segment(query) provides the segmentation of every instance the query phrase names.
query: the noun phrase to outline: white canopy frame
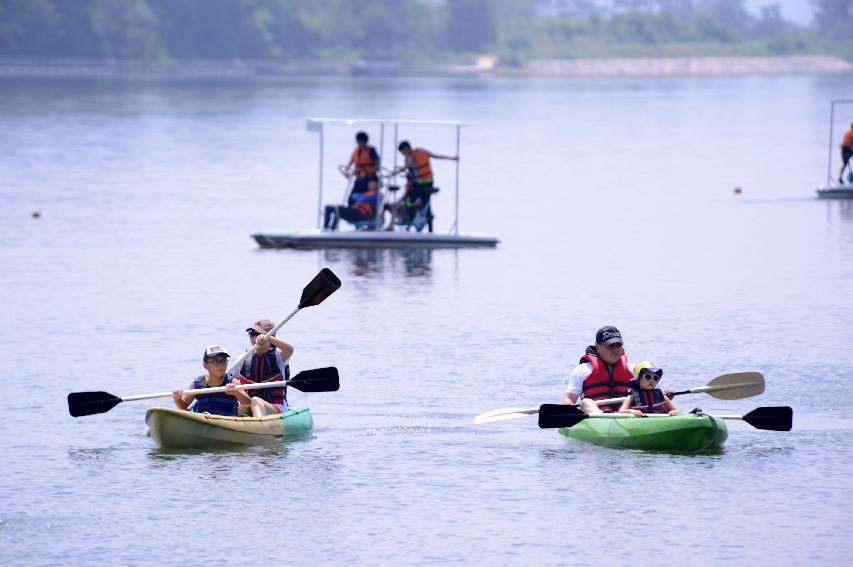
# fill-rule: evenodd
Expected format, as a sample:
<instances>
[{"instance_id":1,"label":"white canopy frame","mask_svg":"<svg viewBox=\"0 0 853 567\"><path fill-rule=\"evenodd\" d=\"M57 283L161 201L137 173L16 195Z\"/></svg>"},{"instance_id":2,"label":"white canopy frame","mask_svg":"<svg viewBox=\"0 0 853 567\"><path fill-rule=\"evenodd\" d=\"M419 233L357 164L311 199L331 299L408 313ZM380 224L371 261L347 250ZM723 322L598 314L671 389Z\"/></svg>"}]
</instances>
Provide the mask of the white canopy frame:
<instances>
[{"instance_id":1,"label":"white canopy frame","mask_svg":"<svg viewBox=\"0 0 853 567\"><path fill-rule=\"evenodd\" d=\"M442 126L455 128L455 136L456 156L460 157L461 135L461 129L466 123L450 121L436 121L401 119L345 118L326 118L320 117L306 119L306 131L319 133L319 161L318 194L317 228L322 227L323 215L323 204L324 182L323 170L324 166L324 138L327 125L342 125L351 126L359 124L368 124L379 125L380 131L379 147L381 156L385 157L385 129L386 125L393 127L393 140L392 153L394 157L392 166L397 167L397 148L399 141L399 125ZM454 221L448 233L459 235L459 195L460 161L456 160L455 166L454 215Z\"/></svg>"}]
</instances>

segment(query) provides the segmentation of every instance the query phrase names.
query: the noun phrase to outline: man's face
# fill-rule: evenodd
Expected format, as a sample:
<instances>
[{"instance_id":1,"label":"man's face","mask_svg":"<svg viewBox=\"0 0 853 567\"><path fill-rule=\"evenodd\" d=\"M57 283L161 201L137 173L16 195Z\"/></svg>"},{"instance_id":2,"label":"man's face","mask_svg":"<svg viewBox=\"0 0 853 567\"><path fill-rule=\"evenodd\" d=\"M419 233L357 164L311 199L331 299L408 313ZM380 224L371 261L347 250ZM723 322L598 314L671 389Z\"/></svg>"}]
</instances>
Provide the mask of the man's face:
<instances>
[{"instance_id":1,"label":"man's face","mask_svg":"<svg viewBox=\"0 0 853 567\"><path fill-rule=\"evenodd\" d=\"M620 341L609 345L605 345L600 343L596 343L596 349L601 359L610 366L616 364L624 353L623 345Z\"/></svg>"}]
</instances>

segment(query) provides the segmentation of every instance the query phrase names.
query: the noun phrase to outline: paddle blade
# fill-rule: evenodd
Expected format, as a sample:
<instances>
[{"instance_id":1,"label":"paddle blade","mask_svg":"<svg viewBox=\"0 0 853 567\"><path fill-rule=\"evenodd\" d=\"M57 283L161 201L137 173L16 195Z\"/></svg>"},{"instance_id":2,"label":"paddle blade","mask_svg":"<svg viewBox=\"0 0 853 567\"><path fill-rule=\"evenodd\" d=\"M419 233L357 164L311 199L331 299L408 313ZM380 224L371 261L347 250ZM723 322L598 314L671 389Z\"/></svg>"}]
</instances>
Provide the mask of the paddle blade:
<instances>
[{"instance_id":1,"label":"paddle blade","mask_svg":"<svg viewBox=\"0 0 853 567\"><path fill-rule=\"evenodd\" d=\"M792 428L792 418L793 412L791 407L785 406L779 407L761 407L754 410L743 416L742 420L759 429L777 431L790 431Z\"/></svg>"},{"instance_id":2,"label":"paddle blade","mask_svg":"<svg viewBox=\"0 0 853 567\"><path fill-rule=\"evenodd\" d=\"M749 372L738 372L721 375L708 382L707 386L709 389L706 393L711 396L718 399L729 400L742 399L759 395L765 391L765 380L762 374L758 372L751 371Z\"/></svg>"},{"instance_id":3,"label":"paddle blade","mask_svg":"<svg viewBox=\"0 0 853 567\"><path fill-rule=\"evenodd\" d=\"M93 392L84 392L70 393L68 396L68 403L70 415L76 417L104 413L108 411L120 403L122 399L106 392L99 391Z\"/></svg>"},{"instance_id":4,"label":"paddle blade","mask_svg":"<svg viewBox=\"0 0 853 567\"><path fill-rule=\"evenodd\" d=\"M589 416L575 406L558 404L544 404L539 407L538 422L539 428L570 428Z\"/></svg>"},{"instance_id":5,"label":"paddle blade","mask_svg":"<svg viewBox=\"0 0 853 567\"><path fill-rule=\"evenodd\" d=\"M288 385L302 392L327 392L338 391L340 386L338 370L334 367L322 368L302 371L288 381Z\"/></svg>"},{"instance_id":6,"label":"paddle blade","mask_svg":"<svg viewBox=\"0 0 853 567\"><path fill-rule=\"evenodd\" d=\"M304 289L298 306L300 309L305 307L318 305L338 289L341 287L341 280L328 268L323 268L315 277Z\"/></svg>"},{"instance_id":7,"label":"paddle blade","mask_svg":"<svg viewBox=\"0 0 853 567\"><path fill-rule=\"evenodd\" d=\"M494 422L504 420L514 419L538 413L539 409L537 408L503 408L501 409L493 410L482 413L476 416L473 423L476 425Z\"/></svg>"}]
</instances>

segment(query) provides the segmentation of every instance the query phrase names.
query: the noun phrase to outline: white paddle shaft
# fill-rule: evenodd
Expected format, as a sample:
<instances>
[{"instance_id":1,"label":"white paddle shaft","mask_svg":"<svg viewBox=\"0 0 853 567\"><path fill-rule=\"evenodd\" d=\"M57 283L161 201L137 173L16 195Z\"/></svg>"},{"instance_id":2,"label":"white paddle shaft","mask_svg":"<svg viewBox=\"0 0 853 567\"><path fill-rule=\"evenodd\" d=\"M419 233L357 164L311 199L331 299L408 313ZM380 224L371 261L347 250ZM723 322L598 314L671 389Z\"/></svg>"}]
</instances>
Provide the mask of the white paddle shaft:
<instances>
[{"instance_id":1,"label":"white paddle shaft","mask_svg":"<svg viewBox=\"0 0 853 567\"><path fill-rule=\"evenodd\" d=\"M240 368L244 361L256 351L259 345L255 344L250 349L234 362L227 372L231 373ZM263 336L266 340L270 337L275 336L276 332L300 310L299 306L280 322L272 329Z\"/></svg>"},{"instance_id":2,"label":"white paddle shaft","mask_svg":"<svg viewBox=\"0 0 853 567\"><path fill-rule=\"evenodd\" d=\"M276 381L270 382L237 385L235 388L241 390L248 390L281 387L286 385L289 381ZM172 397L172 392L160 392L162 393L149 394L125 397L121 398L122 402L156 398L168 397ZM210 394L226 391L226 386L219 386L219 387L183 390L183 394L190 394L194 395L203 394Z\"/></svg>"}]
</instances>

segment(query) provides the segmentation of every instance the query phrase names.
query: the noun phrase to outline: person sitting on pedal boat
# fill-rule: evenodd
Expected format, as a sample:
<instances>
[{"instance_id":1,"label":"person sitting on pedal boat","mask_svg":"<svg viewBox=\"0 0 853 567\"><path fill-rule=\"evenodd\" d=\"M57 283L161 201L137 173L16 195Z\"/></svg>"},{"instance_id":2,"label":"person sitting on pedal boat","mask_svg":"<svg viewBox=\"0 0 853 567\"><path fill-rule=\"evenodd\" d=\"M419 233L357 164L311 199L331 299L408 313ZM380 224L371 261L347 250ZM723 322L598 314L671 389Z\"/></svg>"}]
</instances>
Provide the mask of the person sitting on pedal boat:
<instances>
[{"instance_id":1,"label":"person sitting on pedal boat","mask_svg":"<svg viewBox=\"0 0 853 567\"><path fill-rule=\"evenodd\" d=\"M173 390L173 401L178 409L187 410L191 406L192 411L219 415L234 416L238 414L238 406L249 407L250 399L246 392L234 388L240 383L227 372L228 359L230 355L220 345L210 345L205 350L203 356L203 366L208 373L196 378L187 389L200 389L226 386L226 391L209 394L185 394L182 389Z\"/></svg>"},{"instance_id":2,"label":"person sitting on pedal boat","mask_svg":"<svg viewBox=\"0 0 853 567\"><path fill-rule=\"evenodd\" d=\"M621 332L614 326L604 326L596 332L595 345L587 347L585 354L581 357L578 365L571 373L563 398L562 404L575 404L580 400L579 408L586 413L608 413L616 410L616 406L598 406L594 401L625 396L630 389L630 381L633 375L624 350Z\"/></svg>"},{"instance_id":3,"label":"person sitting on pedal boat","mask_svg":"<svg viewBox=\"0 0 853 567\"><path fill-rule=\"evenodd\" d=\"M341 219L354 223L370 220L376 215L379 195L378 186L378 182L371 180L366 192L352 193L349 206L339 205L326 205L324 213L324 229L332 230L336 230Z\"/></svg>"},{"instance_id":4,"label":"person sitting on pedal boat","mask_svg":"<svg viewBox=\"0 0 853 567\"><path fill-rule=\"evenodd\" d=\"M631 380L631 389L630 393L623 402L619 410L620 413L630 413L639 417L645 414L657 413L662 414L677 415L679 411L666 394L657 386L662 376L663 370L647 360L634 365L634 376Z\"/></svg>"},{"instance_id":5,"label":"person sitting on pedal boat","mask_svg":"<svg viewBox=\"0 0 853 567\"><path fill-rule=\"evenodd\" d=\"M274 328L274 323L268 319L260 319L246 329L250 343L258 347L254 354L244 362L238 373L239 382L245 384L286 380L290 377L289 362L295 347L273 335L264 341L264 335ZM251 398L250 406L253 417L262 417L266 415L284 413L288 408L286 397L286 389L282 387L251 390L248 391Z\"/></svg>"}]
</instances>

